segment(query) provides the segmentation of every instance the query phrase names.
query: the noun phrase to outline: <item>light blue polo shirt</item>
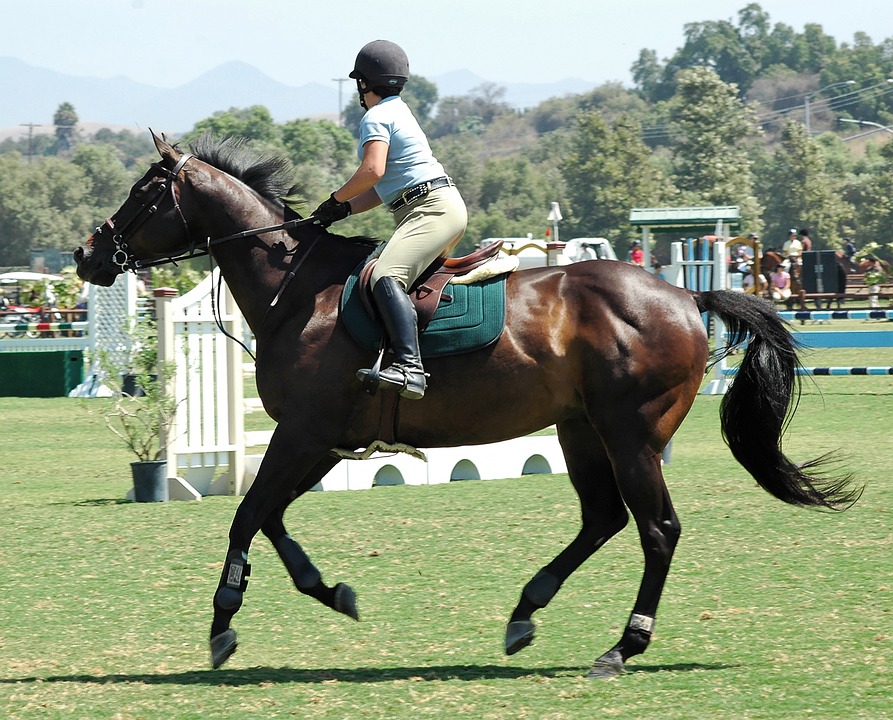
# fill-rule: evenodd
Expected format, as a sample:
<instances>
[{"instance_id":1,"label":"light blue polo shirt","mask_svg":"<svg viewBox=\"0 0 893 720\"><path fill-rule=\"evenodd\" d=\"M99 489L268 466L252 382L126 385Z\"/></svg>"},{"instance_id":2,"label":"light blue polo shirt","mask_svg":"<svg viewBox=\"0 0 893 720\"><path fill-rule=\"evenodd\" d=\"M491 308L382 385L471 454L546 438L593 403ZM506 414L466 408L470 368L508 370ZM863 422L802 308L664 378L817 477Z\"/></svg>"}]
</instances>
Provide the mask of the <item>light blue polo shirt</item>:
<instances>
[{"instance_id":1,"label":"light blue polo shirt","mask_svg":"<svg viewBox=\"0 0 893 720\"><path fill-rule=\"evenodd\" d=\"M381 140L389 144L385 174L375 186L376 192L384 204L389 205L406 189L445 175L445 170L433 155L426 137L408 106L399 96L391 96L384 99L366 112L359 125L359 159L363 158L363 146L371 140Z\"/></svg>"}]
</instances>

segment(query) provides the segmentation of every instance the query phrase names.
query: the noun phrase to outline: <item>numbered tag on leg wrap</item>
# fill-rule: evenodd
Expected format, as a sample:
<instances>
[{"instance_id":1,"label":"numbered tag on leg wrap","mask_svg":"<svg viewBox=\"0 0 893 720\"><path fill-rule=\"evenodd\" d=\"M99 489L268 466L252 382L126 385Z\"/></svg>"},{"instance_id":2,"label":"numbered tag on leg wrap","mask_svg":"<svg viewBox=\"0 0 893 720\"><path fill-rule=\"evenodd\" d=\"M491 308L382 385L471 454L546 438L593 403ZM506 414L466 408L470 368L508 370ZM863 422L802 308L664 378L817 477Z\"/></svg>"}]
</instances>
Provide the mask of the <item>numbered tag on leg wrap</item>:
<instances>
[{"instance_id":1,"label":"numbered tag on leg wrap","mask_svg":"<svg viewBox=\"0 0 893 720\"><path fill-rule=\"evenodd\" d=\"M635 613L633 613L630 618L627 626L630 630L642 632L650 636L652 634L655 621L653 617Z\"/></svg>"},{"instance_id":2,"label":"numbered tag on leg wrap","mask_svg":"<svg viewBox=\"0 0 893 720\"><path fill-rule=\"evenodd\" d=\"M239 558L232 558L228 559L224 574L224 585L228 588L244 593L246 589L251 567L245 560L244 556Z\"/></svg>"}]
</instances>

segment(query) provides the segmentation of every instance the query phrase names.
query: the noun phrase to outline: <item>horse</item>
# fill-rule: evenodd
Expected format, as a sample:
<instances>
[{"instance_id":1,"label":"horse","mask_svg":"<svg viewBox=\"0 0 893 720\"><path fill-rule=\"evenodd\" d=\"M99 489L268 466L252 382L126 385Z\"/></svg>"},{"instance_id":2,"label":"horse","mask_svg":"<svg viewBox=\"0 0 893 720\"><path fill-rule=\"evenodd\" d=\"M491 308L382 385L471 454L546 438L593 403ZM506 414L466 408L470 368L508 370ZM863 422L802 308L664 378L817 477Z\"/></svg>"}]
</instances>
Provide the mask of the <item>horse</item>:
<instances>
[{"instance_id":1,"label":"horse","mask_svg":"<svg viewBox=\"0 0 893 720\"><path fill-rule=\"evenodd\" d=\"M159 158L136 183L122 206L73 252L80 278L106 287L124 272L210 253L256 337L256 383L266 412L278 422L256 478L234 514L223 569L212 603L209 658L216 669L238 648L237 634L231 625L247 589L249 546L259 531L271 541L298 591L357 621L356 592L345 582L330 585L283 523L283 512L340 461L333 448L364 448L378 438L380 416L387 402L399 402L395 429L399 440L414 447L448 447L503 441L554 425L580 505L581 527L575 538L525 585L505 628L504 651L510 655L529 645L536 633L532 615L551 601L567 577L634 518L646 562L638 593L619 641L592 664L589 677L613 677L623 672L628 658L643 653L650 643L659 602L681 528L661 472L661 453L691 408L711 358L702 313L715 313L726 323L734 343L749 339L738 376L721 403L722 432L735 458L769 494L794 505L844 510L860 496L851 479L821 469L823 458L798 466L781 449L782 429L796 397L797 351L787 328L769 304L754 296L724 291L688 292L626 263L598 260L513 272L505 279L505 326L497 341L479 350L426 360L431 383L423 400L402 402L389 393L367 394L355 377L356 369L369 366L370 352L352 338L339 315L339 300L346 281L372 251L369 239L338 236L307 218L299 222L284 200L293 178L284 158L255 152L242 140L200 138L185 151L152 134Z\"/></svg>"}]
</instances>

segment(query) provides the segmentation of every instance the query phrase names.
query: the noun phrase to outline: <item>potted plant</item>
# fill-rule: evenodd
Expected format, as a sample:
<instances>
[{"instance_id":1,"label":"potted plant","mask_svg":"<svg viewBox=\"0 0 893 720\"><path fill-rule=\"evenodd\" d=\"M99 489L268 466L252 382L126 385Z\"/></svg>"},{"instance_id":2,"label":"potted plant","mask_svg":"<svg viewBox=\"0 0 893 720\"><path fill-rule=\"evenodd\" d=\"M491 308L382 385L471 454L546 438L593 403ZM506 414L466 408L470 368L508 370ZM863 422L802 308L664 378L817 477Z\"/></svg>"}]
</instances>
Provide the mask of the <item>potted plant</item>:
<instances>
[{"instance_id":1,"label":"potted plant","mask_svg":"<svg viewBox=\"0 0 893 720\"><path fill-rule=\"evenodd\" d=\"M157 359L157 339L154 323L145 321L136 323L129 335L132 342L126 368L113 367L106 357L102 359L106 386L111 392L114 401L104 414L105 425L138 459L131 463L135 501L140 502L168 501L167 462L162 458L171 440L170 432L178 405L167 380L173 376L173 362L159 367Z\"/></svg>"}]
</instances>

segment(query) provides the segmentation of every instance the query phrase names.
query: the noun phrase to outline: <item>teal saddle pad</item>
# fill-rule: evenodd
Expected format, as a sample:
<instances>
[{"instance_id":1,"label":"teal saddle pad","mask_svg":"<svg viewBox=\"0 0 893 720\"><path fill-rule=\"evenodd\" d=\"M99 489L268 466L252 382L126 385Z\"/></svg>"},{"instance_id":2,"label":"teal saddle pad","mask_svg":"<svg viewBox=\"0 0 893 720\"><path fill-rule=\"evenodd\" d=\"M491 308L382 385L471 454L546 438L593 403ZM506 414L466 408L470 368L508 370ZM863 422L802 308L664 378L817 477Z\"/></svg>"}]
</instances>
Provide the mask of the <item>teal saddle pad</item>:
<instances>
[{"instance_id":1,"label":"teal saddle pad","mask_svg":"<svg viewBox=\"0 0 893 720\"><path fill-rule=\"evenodd\" d=\"M485 347L495 342L501 334L505 323L505 274L469 285L446 284L439 306L427 327L420 334L420 349L423 357L435 357L463 353ZM360 268L347 281L341 299L340 316L352 337L362 346L377 351L382 341L382 329L378 322L370 317L357 290L357 285Z\"/></svg>"}]
</instances>

